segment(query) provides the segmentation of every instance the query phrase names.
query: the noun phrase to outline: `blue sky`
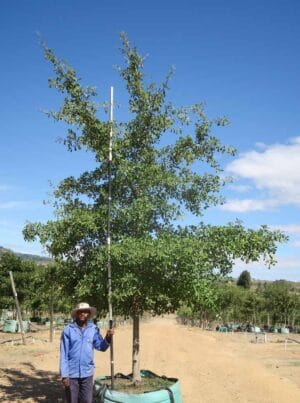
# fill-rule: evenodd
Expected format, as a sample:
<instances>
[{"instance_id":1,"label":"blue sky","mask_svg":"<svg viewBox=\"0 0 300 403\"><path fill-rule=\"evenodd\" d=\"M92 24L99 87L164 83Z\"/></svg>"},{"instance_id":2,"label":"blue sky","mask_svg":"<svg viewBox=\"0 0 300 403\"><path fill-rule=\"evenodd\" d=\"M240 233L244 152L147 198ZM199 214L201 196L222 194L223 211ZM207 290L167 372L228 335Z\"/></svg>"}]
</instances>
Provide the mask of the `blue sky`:
<instances>
[{"instance_id":1,"label":"blue sky","mask_svg":"<svg viewBox=\"0 0 300 403\"><path fill-rule=\"evenodd\" d=\"M45 61L36 36L36 31L57 54L74 66L85 83L97 86L100 100L108 99L110 86L115 86L115 98L120 107L115 112L116 119L126 117L125 91L114 65L121 64L119 33L125 31L131 40L147 58L145 70L156 81L162 81L171 66L177 68L171 83L170 98L179 106L205 101L209 117L225 115L230 119L230 126L217 133L223 142L234 146L239 150L235 158L223 160L225 172L236 179L224 192L227 200L225 205L209 210L204 220L218 225L240 218L246 226L257 228L261 223L285 230L290 236L289 243L278 248L278 267L269 270L258 264L245 266L238 264L233 273L237 275L243 269L248 269L255 278L300 280L300 119L300 3L295 0L269 0L261 1L215 0L157 1L145 2L134 0L129 1L29 0L22 2L14 0L3 0L0 5L0 36L1 40L0 85L1 90L0 105L0 245L17 251L29 253L43 253L38 243L26 243L22 237L22 229L26 221L44 221L52 217L52 209L43 203L51 190L49 181L55 183L71 174L76 175L93 163L86 153L70 154L55 140L65 134L65 127L49 120L40 110L55 109L60 103L60 97L48 87L47 80L52 74L50 67Z\"/></svg>"}]
</instances>

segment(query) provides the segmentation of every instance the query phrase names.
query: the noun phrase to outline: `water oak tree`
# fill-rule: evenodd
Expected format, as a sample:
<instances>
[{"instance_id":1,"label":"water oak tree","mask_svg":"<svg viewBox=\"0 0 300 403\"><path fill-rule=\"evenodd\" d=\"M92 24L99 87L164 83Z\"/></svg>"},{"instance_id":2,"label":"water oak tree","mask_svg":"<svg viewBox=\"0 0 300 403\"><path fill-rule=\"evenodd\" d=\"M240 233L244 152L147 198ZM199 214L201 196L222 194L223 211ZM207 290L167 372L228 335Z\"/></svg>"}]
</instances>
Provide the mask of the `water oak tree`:
<instances>
[{"instance_id":1,"label":"water oak tree","mask_svg":"<svg viewBox=\"0 0 300 403\"><path fill-rule=\"evenodd\" d=\"M208 119L202 104L177 108L167 98L170 73L160 85L147 81L144 72L144 60L135 47L131 45L125 35L121 35L124 64L118 69L127 89L128 99L128 120L123 122L113 121L113 161L111 173L111 223L112 235L111 256L114 312L131 316L133 320L133 374L135 382L140 380L139 365L139 317L145 310L160 314L176 310L182 301L186 303L195 303L213 298L210 285L218 276L225 275L230 271L235 258L251 261L263 258L269 264L273 264L277 241L284 240L280 232L270 232L265 226L256 231L244 229L241 223L237 222L221 227L216 227L200 224L196 226L177 228L173 222L188 211L199 218L205 209L222 201L219 192L225 181L220 174L222 170L218 160L219 154L234 154L234 148L223 145L213 132L217 126L226 126L226 118ZM95 103L96 90L92 87L84 86L73 68L55 56L52 50L44 46L46 59L52 64L55 75L48 83L64 95L62 105L58 111L47 113L56 120L66 122L69 126L64 142L69 151L87 150L94 159L95 167L77 177L66 177L54 190L54 204L57 219L43 223L28 223L24 229L24 235L27 240L39 239L52 255L64 262L61 278L69 292L96 304L101 311L107 309L107 284L106 275L107 250L106 241L107 231L109 167L108 160L109 133L111 127L104 114L108 104L99 105Z\"/></svg>"},{"instance_id":2,"label":"water oak tree","mask_svg":"<svg viewBox=\"0 0 300 403\"><path fill-rule=\"evenodd\" d=\"M246 289L250 289L251 287L251 275L249 271L245 270L244 270L240 275L237 281L237 285Z\"/></svg>"}]
</instances>

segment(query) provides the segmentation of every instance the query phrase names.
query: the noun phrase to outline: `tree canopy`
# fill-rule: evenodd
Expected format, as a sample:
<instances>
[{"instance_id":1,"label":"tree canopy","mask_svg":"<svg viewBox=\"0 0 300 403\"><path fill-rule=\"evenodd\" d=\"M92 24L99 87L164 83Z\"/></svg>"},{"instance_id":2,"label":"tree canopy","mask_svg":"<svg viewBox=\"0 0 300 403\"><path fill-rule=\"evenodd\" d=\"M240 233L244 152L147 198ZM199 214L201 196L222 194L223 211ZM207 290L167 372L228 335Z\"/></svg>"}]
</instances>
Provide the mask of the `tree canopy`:
<instances>
[{"instance_id":1,"label":"tree canopy","mask_svg":"<svg viewBox=\"0 0 300 403\"><path fill-rule=\"evenodd\" d=\"M237 281L237 285L242 287L248 289L251 287L251 275L249 271L245 270L240 274L240 275Z\"/></svg>"},{"instance_id":2,"label":"tree canopy","mask_svg":"<svg viewBox=\"0 0 300 403\"><path fill-rule=\"evenodd\" d=\"M11 252L6 252L0 255L0 308L10 308L14 307L14 300L9 274L11 270L13 273L15 285L18 295L19 302L21 303L26 300L26 295L31 287L31 277L36 265L34 262L23 260Z\"/></svg>"}]
</instances>

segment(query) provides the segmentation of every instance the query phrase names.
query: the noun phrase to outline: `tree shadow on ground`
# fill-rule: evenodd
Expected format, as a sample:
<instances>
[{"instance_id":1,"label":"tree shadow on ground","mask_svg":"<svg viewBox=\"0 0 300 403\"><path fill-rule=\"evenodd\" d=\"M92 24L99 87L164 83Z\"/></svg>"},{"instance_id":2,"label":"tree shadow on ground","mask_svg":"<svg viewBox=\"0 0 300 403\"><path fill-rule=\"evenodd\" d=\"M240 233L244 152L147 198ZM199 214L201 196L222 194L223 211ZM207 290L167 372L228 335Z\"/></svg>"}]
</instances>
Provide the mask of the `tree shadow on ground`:
<instances>
[{"instance_id":1,"label":"tree shadow on ground","mask_svg":"<svg viewBox=\"0 0 300 403\"><path fill-rule=\"evenodd\" d=\"M23 401L26 399L31 399L36 402L47 402L51 403L62 402L64 401L64 392L59 380L58 375L53 372L40 370L36 369L31 363L22 363L22 370L10 368L2 369L1 372L1 381L0 389L1 395L5 395L5 400L0 399L1 401L14 402Z\"/></svg>"}]
</instances>

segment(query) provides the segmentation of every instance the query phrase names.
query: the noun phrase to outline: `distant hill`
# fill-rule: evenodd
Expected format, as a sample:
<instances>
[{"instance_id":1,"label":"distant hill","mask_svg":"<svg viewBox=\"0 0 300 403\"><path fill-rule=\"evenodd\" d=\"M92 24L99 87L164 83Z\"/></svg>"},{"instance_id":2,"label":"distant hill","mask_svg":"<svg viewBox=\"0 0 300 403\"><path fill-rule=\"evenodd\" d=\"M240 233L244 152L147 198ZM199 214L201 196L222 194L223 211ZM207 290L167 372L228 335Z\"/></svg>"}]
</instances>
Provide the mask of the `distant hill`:
<instances>
[{"instance_id":1,"label":"distant hill","mask_svg":"<svg viewBox=\"0 0 300 403\"><path fill-rule=\"evenodd\" d=\"M15 252L9 249L0 246L0 255L7 252L15 254L17 256L23 260L29 260L34 261L40 263L45 263L51 261L51 259L49 258L37 255L30 254L26 254Z\"/></svg>"}]
</instances>

